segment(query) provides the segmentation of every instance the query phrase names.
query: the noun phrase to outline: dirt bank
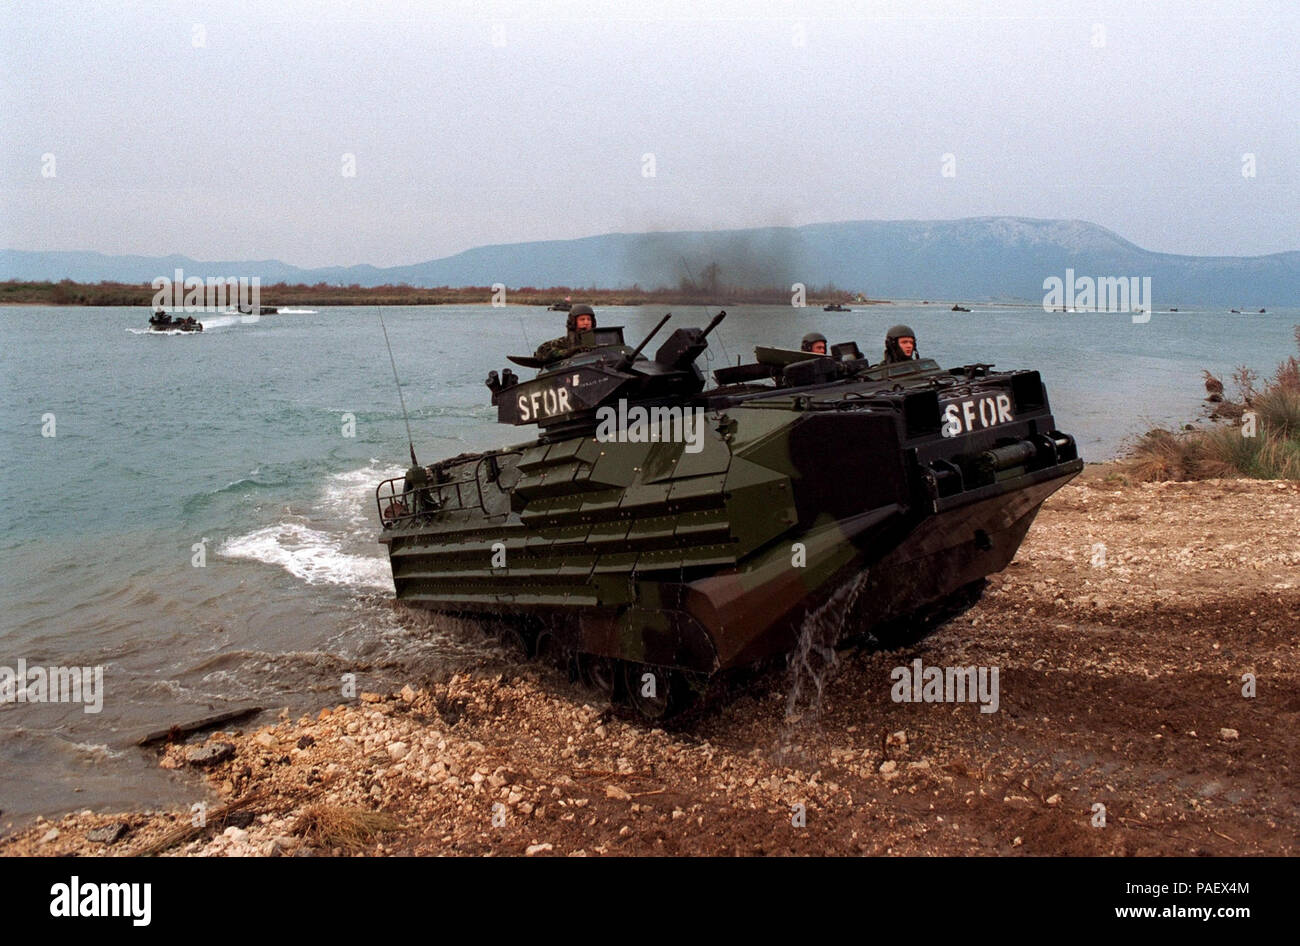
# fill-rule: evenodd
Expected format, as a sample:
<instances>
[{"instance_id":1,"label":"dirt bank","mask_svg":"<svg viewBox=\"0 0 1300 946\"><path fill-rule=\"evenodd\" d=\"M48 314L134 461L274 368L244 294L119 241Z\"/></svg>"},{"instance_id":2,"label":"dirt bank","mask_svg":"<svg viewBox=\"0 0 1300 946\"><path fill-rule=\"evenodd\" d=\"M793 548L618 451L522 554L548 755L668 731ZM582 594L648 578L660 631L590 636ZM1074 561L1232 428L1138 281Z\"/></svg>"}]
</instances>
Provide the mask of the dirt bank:
<instances>
[{"instance_id":1,"label":"dirt bank","mask_svg":"<svg viewBox=\"0 0 1300 946\"><path fill-rule=\"evenodd\" d=\"M499 657L446 681L414 681L401 694L375 695L298 720L205 740L231 756L211 765L208 825L165 848L167 854L934 854L1300 854L1300 787L1296 733L1300 725L1300 484L1237 480L1120 486L1095 467L1048 502L1014 564L993 579L982 603L917 645L893 652L845 651L827 677L820 711L787 718L788 673L778 670L745 683L685 732L655 730L610 712L557 671ZM38 824L0 842L0 854L139 854L192 821L185 812L109 816L84 813ZM984 714L976 703L894 702L891 671L918 658L924 665L998 668L998 711ZM200 741L168 749L159 762L181 766ZM117 826L112 843L87 839L91 829ZM237 809L224 821L219 809L234 800ZM369 820L339 809L387 814ZM1256 696L1242 695L1251 673Z\"/></svg>"}]
</instances>

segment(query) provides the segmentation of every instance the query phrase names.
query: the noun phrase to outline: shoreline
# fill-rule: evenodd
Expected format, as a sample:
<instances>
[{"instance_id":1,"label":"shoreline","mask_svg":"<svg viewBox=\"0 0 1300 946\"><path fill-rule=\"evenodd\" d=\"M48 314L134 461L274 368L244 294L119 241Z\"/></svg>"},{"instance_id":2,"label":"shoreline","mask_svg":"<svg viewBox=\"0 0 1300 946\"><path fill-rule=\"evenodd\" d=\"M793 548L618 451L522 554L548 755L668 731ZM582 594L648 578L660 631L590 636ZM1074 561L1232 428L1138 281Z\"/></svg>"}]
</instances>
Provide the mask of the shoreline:
<instances>
[{"instance_id":1,"label":"shoreline","mask_svg":"<svg viewBox=\"0 0 1300 946\"><path fill-rule=\"evenodd\" d=\"M535 287L503 288L506 305L548 306L572 300L597 305L788 305L791 300L790 290L780 287L744 288L724 287L714 290L628 287L599 289L590 287ZM277 283L258 285L258 302L273 307L387 304L391 305L492 304L497 295L494 286L414 287L408 285L358 286L333 286ZM57 282L33 280L0 280L0 304L120 307L151 307L160 290L150 284ZM805 294L807 307L835 304L869 306L890 301L866 299L855 303L850 292L827 288L808 287ZM205 287L205 298L226 298L227 293L236 292L223 282L211 288Z\"/></svg>"},{"instance_id":2,"label":"shoreline","mask_svg":"<svg viewBox=\"0 0 1300 946\"><path fill-rule=\"evenodd\" d=\"M1125 315L1130 313L1095 309L1072 309L1065 312L1031 301L1002 301L875 299L861 302L843 302L850 312L872 308L926 308L955 315L977 315L983 310L1024 309L1050 315ZM731 309L781 306L819 311L833 300L822 298L811 299L802 307L791 307L788 298L721 302L682 297L627 300L621 298L605 299L598 294L588 295L578 294L583 301L598 307L646 307L662 305L679 305ZM278 308L314 307L320 309L375 306L398 308L444 306L501 308L477 295L470 299L385 299L357 298L343 301L332 300L295 299L265 303ZM0 300L0 308L29 307L72 309L97 308L153 308L151 298L144 301L116 302L68 302ZM1218 306L1200 303L1181 306L1178 310L1154 310L1151 315L1189 315L1207 313L1228 315L1257 316L1262 313L1248 311L1233 313ZM523 302L508 298L503 307L550 308L550 301L529 299ZM168 307L166 310L213 314L248 315L227 309ZM969 307L968 311L953 312L950 307L958 302ZM304 313L258 313L266 317Z\"/></svg>"},{"instance_id":3,"label":"shoreline","mask_svg":"<svg viewBox=\"0 0 1300 946\"><path fill-rule=\"evenodd\" d=\"M265 303L280 308L313 307L322 309L352 307L381 306L396 308L445 306L498 308L507 307L542 308L562 314L564 310L550 310L548 302L507 300L502 307L477 298L471 300L429 301L383 301L367 300L322 302L295 300L288 302ZM779 302L753 301L719 303L708 301L677 299L638 301L606 301L597 299L588 303L599 307L644 307L664 305L706 306L710 308L727 308L789 306L788 300ZM24 302L0 301L0 308L13 307L34 307L67 309L108 308L126 309L137 308L152 308L151 302L109 303L88 302L82 303ZM848 307L851 313L855 307L919 307L923 304L889 300L873 300L866 302L853 303ZM172 307L163 306L167 312L181 311L212 314L249 315L228 309ZM822 311L825 300L809 301L802 309ZM996 304L997 307L1035 307L1028 303L1018 304ZM299 314L300 313L257 313L264 317Z\"/></svg>"},{"instance_id":4,"label":"shoreline","mask_svg":"<svg viewBox=\"0 0 1300 946\"><path fill-rule=\"evenodd\" d=\"M1123 485L1114 463L1093 464L1046 503L1014 562L993 578L983 601L918 644L896 651L848 651L828 681L821 710L786 718L787 673L774 670L735 687L685 731L654 729L605 707L558 671L499 652L446 679L414 680L393 694L367 694L309 716L199 737L161 752L157 764L200 772L214 824L163 849L167 855L410 854L514 855L615 854L1296 854L1296 816L1286 786L1293 783L1300 602L1294 523L1300 519L1300 483L1243 479ZM7 831L0 854L138 854L191 824L189 810L70 815ZM888 672L917 658L927 663L1002 667L1001 711L890 702ZM204 746L230 756L204 769L185 759ZM1259 694L1247 700L1241 693L1243 673L1256 675ZM1110 812L1106 829L1089 824L1094 802ZM334 822L374 814L350 835ZM804 805L806 827L792 827L790 811Z\"/></svg>"}]
</instances>

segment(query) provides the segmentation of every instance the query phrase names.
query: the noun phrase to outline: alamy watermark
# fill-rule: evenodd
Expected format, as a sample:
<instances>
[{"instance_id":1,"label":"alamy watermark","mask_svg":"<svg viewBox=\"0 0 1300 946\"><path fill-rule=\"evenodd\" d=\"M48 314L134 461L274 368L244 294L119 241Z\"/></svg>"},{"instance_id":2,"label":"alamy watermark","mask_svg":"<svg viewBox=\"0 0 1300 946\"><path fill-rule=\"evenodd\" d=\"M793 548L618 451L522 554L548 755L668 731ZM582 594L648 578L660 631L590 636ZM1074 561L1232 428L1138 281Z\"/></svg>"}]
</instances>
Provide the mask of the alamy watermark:
<instances>
[{"instance_id":1,"label":"alamy watermark","mask_svg":"<svg viewBox=\"0 0 1300 946\"><path fill-rule=\"evenodd\" d=\"M25 659L19 658L16 668L0 665L0 704L13 703L83 703L85 714L98 714L103 708L103 667L28 666Z\"/></svg>"},{"instance_id":2,"label":"alamy watermark","mask_svg":"<svg viewBox=\"0 0 1300 946\"><path fill-rule=\"evenodd\" d=\"M215 310L222 311L234 307L243 312L257 313L260 302L260 277L213 277L185 276L182 269L177 268L172 277L158 276L149 283L155 291L152 301L153 309L165 308L174 311L198 312Z\"/></svg>"},{"instance_id":3,"label":"alamy watermark","mask_svg":"<svg viewBox=\"0 0 1300 946\"><path fill-rule=\"evenodd\" d=\"M638 405L630 407L625 399L619 399L617 407L606 405L596 410L597 423L596 438L599 442L642 443L667 441L685 443L685 452L694 454L702 451L705 425L705 410L701 407L664 406L646 407Z\"/></svg>"},{"instance_id":4,"label":"alamy watermark","mask_svg":"<svg viewBox=\"0 0 1300 946\"><path fill-rule=\"evenodd\" d=\"M988 714L997 712L999 705L999 668L981 666L955 667L923 666L922 659L918 658L909 666L894 667L891 673L891 680L895 681L891 689L891 699L895 702L956 703L980 703L980 712Z\"/></svg>"},{"instance_id":5,"label":"alamy watermark","mask_svg":"<svg viewBox=\"0 0 1300 946\"><path fill-rule=\"evenodd\" d=\"M68 883L57 883L51 886L50 915L54 917L117 917L130 918L134 927L150 926L151 912L152 884L148 882L114 883L81 882L79 875L72 875Z\"/></svg>"},{"instance_id":6,"label":"alamy watermark","mask_svg":"<svg viewBox=\"0 0 1300 946\"><path fill-rule=\"evenodd\" d=\"M1149 322L1152 306L1151 276L1131 277L1077 276L1072 268L1067 268L1065 277L1051 276L1044 280L1042 288L1046 291L1042 305L1046 312L1067 311L1132 312L1134 324Z\"/></svg>"}]
</instances>

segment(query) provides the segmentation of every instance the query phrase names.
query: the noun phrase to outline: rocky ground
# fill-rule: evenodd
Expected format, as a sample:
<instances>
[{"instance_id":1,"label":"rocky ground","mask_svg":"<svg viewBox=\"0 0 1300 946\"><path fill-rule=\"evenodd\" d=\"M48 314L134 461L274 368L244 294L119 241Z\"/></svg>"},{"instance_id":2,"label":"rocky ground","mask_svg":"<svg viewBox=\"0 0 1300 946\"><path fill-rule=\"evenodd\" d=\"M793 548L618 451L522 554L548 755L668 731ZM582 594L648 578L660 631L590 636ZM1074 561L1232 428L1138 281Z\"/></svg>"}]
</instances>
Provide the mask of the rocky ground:
<instances>
[{"instance_id":1,"label":"rocky ground","mask_svg":"<svg viewBox=\"0 0 1300 946\"><path fill-rule=\"evenodd\" d=\"M1300 787L1296 733L1300 725L1300 484L1250 481L1125 485L1107 468L1092 468L1047 503L1015 562L992 582L982 602L917 645L894 651L845 650L825 677L821 704L787 715L791 672L779 669L741 683L684 731L655 730L611 710L555 670L495 655L445 680L414 680L398 694L366 694L354 703L247 731L210 734L163 752L160 765L205 767L212 791L205 825L194 828L192 812L71 815L27 828L0 841L0 854L333 855L352 854L589 855L694 854L1274 854L1300 854ZM982 714L974 703L893 702L891 671L920 657L925 665L998 667L999 710Z\"/></svg>"}]
</instances>

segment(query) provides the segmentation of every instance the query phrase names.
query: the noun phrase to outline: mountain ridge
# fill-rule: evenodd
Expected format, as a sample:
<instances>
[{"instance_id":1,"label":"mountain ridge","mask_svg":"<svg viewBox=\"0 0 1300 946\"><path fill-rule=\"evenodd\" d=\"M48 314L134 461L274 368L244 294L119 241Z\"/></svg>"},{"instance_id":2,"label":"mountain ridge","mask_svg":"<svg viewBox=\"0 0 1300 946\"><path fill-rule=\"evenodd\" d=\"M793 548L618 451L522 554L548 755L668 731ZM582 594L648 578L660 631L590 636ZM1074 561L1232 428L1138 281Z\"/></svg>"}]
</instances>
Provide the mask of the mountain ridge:
<instances>
[{"instance_id":1,"label":"mountain ridge","mask_svg":"<svg viewBox=\"0 0 1300 946\"><path fill-rule=\"evenodd\" d=\"M488 245L417 263L385 267L370 265L300 267L275 259L247 261L199 261L183 255L112 255L91 251L42 251L0 250L0 279L146 282L182 269L186 275L258 277L265 283L407 284L418 287L493 285L613 288L675 286L687 283L716 285L723 295L728 286L833 286L879 298L1041 299L1044 280L1073 269L1077 276L1151 276L1155 305L1194 302L1234 304L1293 304L1300 296L1300 250L1248 257L1179 255L1146 250L1105 227L1082 220L989 216L947 220L835 221L791 227L606 233L578 238Z\"/></svg>"}]
</instances>

